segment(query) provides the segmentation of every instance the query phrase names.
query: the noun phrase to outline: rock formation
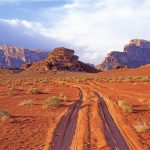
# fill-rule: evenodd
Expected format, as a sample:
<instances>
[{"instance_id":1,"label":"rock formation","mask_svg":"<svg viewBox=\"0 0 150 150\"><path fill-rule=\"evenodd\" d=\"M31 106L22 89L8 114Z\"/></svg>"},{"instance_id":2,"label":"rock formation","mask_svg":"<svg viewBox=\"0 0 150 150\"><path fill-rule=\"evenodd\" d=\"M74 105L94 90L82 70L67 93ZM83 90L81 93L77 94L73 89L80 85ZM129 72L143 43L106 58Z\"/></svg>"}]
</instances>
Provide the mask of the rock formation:
<instances>
[{"instance_id":1,"label":"rock formation","mask_svg":"<svg viewBox=\"0 0 150 150\"><path fill-rule=\"evenodd\" d=\"M135 68L143 65L148 64L150 63L150 41L143 40L137 39L132 39L126 46L125 44L124 51L122 52L114 51L108 54L108 55L105 59L100 65L96 66L97 69L106 70L117 69L129 67L127 68Z\"/></svg>"},{"instance_id":2,"label":"rock formation","mask_svg":"<svg viewBox=\"0 0 150 150\"><path fill-rule=\"evenodd\" d=\"M71 50L66 48L60 47L55 49L51 52L48 55L44 60L31 64L25 65L22 67L25 71L38 72L56 71L77 71L94 72L99 72L96 69L84 63L79 61L78 59L79 57L75 55L74 54L74 50Z\"/></svg>"},{"instance_id":3,"label":"rock formation","mask_svg":"<svg viewBox=\"0 0 150 150\"><path fill-rule=\"evenodd\" d=\"M48 52L42 52L38 50L27 49L14 47L15 46L3 45L1 46L0 47L0 68L19 68L24 64L35 62L43 59L47 56Z\"/></svg>"}]
</instances>

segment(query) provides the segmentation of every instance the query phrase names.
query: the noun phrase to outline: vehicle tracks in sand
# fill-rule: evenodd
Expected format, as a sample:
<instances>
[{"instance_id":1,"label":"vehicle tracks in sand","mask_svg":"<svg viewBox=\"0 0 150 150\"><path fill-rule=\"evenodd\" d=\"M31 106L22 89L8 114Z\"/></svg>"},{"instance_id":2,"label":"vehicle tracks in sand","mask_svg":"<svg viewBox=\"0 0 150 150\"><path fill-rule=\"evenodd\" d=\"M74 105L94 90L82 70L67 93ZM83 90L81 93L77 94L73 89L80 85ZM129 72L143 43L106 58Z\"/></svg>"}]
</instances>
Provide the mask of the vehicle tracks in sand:
<instances>
[{"instance_id":1,"label":"vehicle tracks in sand","mask_svg":"<svg viewBox=\"0 0 150 150\"><path fill-rule=\"evenodd\" d=\"M104 100L97 92L96 94L99 98L100 99L99 104L100 115L103 121L103 123L104 133L107 141L112 150L117 150L115 149L124 150L129 150L128 144L126 142L117 126L114 121L112 117Z\"/></svg>"},{"instance_id":2,"label":"vehicle tracks in sand","mask_svg":"<svg viewBox=\"0 0 150 150\"><path fill-rule=\"evenodd\" d=\"M69 109L61 119L56 128L54 132L53 141L52 139L52 144L49 149L50 150L69 150L70 148L70 146L72 142L73 137L76 127L77 120L78 116L78 113L80 109L82 102L82 93L80 89L78 87L80 94L80 100L71 105Z\"/></svg>"},{"instance_id":3,"label":"vehicle tracks in sand","mask_svg":"<svg viewBox=\"0 0 150 150\"><path fill-rule=\"evenodd\" d=\"M109 126L110 128L110 134L111 134L115 135L113 141L109 142L111 143L109 144L112 145L114 147L113 145L116 145L116 141L115 143L114 141L115 140L117 140L119 143L117 144L119 147L119 149L124 150L124 149L126 150L124 147L125 147L128 146L128 149L139 150L143 149L143 147L141 143L140 142L138 137L134 131L125 121L115 108L112 101L110 101L110 99L103 95L104 97L104 98L102 97L100 92L98 92L102 89L92 83L90 83L90 88L95 91L98 95L100 100L99 108L101 108L102 112L101 114L104 119L105 122L107 126L105 127ZM121 135L117 136L116 136L116 133L118 133ZM123 145L122 143L124 140L124 146L123 148L122 146ZM120 138L122 139L121 142L120 142ZM105 97L105 101L104 99ZM117 119L116 117L117 115ZM112 123L113 121L113 125Z\"/></svg>"},{"instance_id":4,"label":"vehicle tracks in sand","mask_svg":"<svg viewBox=\"0 0 150 150\"><path fill-rule=\"evenodd\" d=\"M71 105L67 112L62 116L60 122L58 123L56 128L50 145L48 149L51 150L111 150L109 149L116 150L129 150L129 147L126 141L120 131L120 130L117 125L113 119L105 102L100 93L92 86L86 86L77 84L75 85L71 85L79 88L80 94L80 100Z\"/></svg>"},{"instance_id":5,"label":"vehicle tracks in sand","mask_svg":"<svg viewBox=\"0 0 150 150\"><path fill-rule=\"evenodd\" d=\"M95 116L97 120L98 119L102 121L98 122L102 124L101 128L100 126L98 127L97 125L97 130L98 128L100 129L96 131L100 131L103 130L103 134L105 139L105 147L108 148L108 147L113 150L129 150L129 147L120 130L113 119L113 118L110 113L108 108L104 100L100 95L99 92L94 89L94 87L90 86L92 87L85 87L89 90L91 90L87 93L85 94L89 95L91 91L92 94L93 92L93 96L92 96L88 99L90 100L89 103L90 104L92 105L90 106L92 111L96 111L93 109L92 108L95 102L97 101L98 102L98 106L97 108L95 104L95 107L99 113L99 117L100 115L99 119L98 116ZM93 120L93 116L90 110L88 116L87 114L88 120L92 121L89 123L91 124L90 127L92 128L93 123L91 123L95 120ZM92 139L95 135L94 136L92 132L91 135L91 142L92 140ZM93 143L91 143L91 150L92 150L93 146L92 148ZM96 147L100 149L102 148L102 145L99 146L101 147ZM96 101L92 101L95 99ZM89 130L92 131L92 129ZM95 122L96 124L96 119ZM88 101L87 99L86 101Z\"/></svg>"},{"instance_id":6,"label":"vehicle tracks in sand","mask_svg":"<svg viewBox=\"0 0 150 150\"><path fill-rule=\"evenodd\" d=\"M99 98L95 93L94 91L89 88L82 86L82 91L84 96L82 106L79 112L79 113L76 130L75 133L72 143L71 148L71 150L109 150L111 149L106 139L103 130L104 132L103 125L103 121L100 115L99 114Z\"/></svg>"}]
</instances>

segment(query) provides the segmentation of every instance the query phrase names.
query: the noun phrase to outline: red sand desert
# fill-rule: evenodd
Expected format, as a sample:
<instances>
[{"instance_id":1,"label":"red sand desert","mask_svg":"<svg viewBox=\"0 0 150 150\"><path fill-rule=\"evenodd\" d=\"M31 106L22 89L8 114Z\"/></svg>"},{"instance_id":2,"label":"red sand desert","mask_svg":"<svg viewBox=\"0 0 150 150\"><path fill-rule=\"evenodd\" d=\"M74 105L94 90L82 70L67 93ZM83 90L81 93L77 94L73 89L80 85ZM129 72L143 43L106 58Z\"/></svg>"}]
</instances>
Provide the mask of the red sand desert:
<instances>
[{"instance_id":1,"label":"red sand desert","mask_svg":"<svg viewBox=\"0 0 150 150\"><path fill-rule=\"evenodd\" d=\"M0 80L0 109L1 113L0 126L0 149L3 150L69 150L108 150L112 149L129 150L150 150L150 71L149 73L150 67L142 67L137 69L126 69L93 74L81 73L71 73L67 72L56 74L50 73L43 75L29 75L27 76L23 74L1 75Z\"/></svg>"}]
</instances>

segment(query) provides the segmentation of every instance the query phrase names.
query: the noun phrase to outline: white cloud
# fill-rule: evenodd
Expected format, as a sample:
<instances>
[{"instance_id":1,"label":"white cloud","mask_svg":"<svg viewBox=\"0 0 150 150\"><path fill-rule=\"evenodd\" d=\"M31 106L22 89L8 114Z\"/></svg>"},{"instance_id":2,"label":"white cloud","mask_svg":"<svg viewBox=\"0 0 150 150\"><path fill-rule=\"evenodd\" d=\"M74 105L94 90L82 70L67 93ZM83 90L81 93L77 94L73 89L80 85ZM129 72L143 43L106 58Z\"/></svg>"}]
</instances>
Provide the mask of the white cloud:
<instances>
[{"instance_id":1,"label":"white cloud","mask_svg":"<svg viewBox=\"0 0 150 150\"><path fill-rule=\"evenodd\" d=\"M109 52L112 50L123 50L123 45L131 39L134 38L140 38L149 39L150 32L149 28L150 24L150 4L149 0L143 0L145 1L137 0L127 0L123 1L113 0L93 0L91 3L91 0L72 0L72 3L67 4L59 8L55 8L46 11L44 15L53 13L51 14L58 16L55 19L55 24L47 30L49 31L45 33L42 33L46 35L60 40L69 43L74 47L79 47L82 51L82 55L84 50L86 54L81 57L86 60L93 59L94 62L98 62L97 60L101 57L105 56ZM97 53L95 56L95 50Z\"/></svg>"},{"instance_id":2,"label":"white cloud","mask_svg":"<svg viewBox=\"0 0 150 150\"><path fill-rule=\"evenodd\" d=\"M53 39L49 37L44 36L42 32L46 30L47 29L43 28L41 24L37 22L31 22L24 20L13 19L9 20L5 19L0 19L0 40L0 44L7 44L14 45L19 47L32 48L38 48L48 50L50 50L56 47L63 45L61 41L60 43L58 40Z\"/></svg>"},{"instance_id":3,"label":"white cloud","mask_svg":"<svg viewBox=\"0 0 150 150\"><path fill-rule=\"evenodd\" d=\"M68 44L68 47L76 49L76 53L80 55L81 60L88 61L95 63L99 63L106 54L112 50L123 50L123 45L131 39L134 38L138 38L149 39L150 32L149 28L150 24L150 0L126 0L122 1L114 0L70 0L70 2L60 7L52 7L41 12L36 12L44 21L41 23L33 22L29 22L25 20L3 20L3 22L6 22L12 26L18 26L23 27L22 31L27 34L31 34L33 36L39 35L47 39L52 39L55 41L61 41Z\"/></svg>"},{"instance_id":4,"label":"white cloud","mask_svg":"<svg viewBox=\"0 0 150 150\"><path fill-rule=\"evenodd\" d=\"M41 24L36 22L37 23L35 23L24 20L12 19L0 19L0 23L1 22L12 25L13 26L24 26L26 28L33 28L33 24L34 26L38 26Z\"/></svg>"}]
</instances>

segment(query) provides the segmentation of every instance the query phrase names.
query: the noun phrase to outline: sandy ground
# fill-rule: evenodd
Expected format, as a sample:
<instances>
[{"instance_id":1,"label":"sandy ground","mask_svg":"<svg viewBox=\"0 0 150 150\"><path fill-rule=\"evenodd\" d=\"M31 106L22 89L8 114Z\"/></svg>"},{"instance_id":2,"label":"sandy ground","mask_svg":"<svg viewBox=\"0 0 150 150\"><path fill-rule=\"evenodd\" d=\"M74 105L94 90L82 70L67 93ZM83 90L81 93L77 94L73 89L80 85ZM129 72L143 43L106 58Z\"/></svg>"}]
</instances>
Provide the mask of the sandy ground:
<instances>
[{"instance_id":1,"label":"sandy ground","mask_svg":"<svg viewBox=\"0 0 150 150\"><path fill-rule=\"evenodd\" d=\"M27 76L23 75L13 75L1 76L0 81L0 110L6 110L10 115L10 119L5 121L0 120L0 149L5 150L31 150L29 149L38 150L107 150L111 149L115 150L149 150L150 148L150 89L150 82L149 78L150 74L147 67L143 67L138 69L111 71L96 74L74 73L51 74L34 76L34 75ZM46 109L43 109L43 104L48 97L57 96L59 97L64 94L67 98L67 100L61 102L58 107L50 107ZM118 101L123 101L132 107L132 112L125 112L122 108L118 106ZM34 101L32 106L27 105L23 106L18 105L24 100L30 100ZM38 88L41 92L37 94L28 94L27 91L32 88Z\"/></svg>"}]
</instances>

